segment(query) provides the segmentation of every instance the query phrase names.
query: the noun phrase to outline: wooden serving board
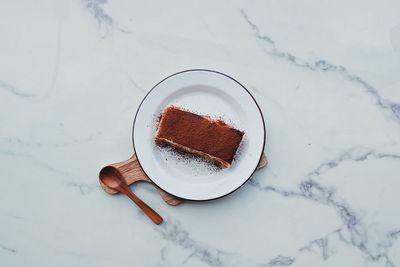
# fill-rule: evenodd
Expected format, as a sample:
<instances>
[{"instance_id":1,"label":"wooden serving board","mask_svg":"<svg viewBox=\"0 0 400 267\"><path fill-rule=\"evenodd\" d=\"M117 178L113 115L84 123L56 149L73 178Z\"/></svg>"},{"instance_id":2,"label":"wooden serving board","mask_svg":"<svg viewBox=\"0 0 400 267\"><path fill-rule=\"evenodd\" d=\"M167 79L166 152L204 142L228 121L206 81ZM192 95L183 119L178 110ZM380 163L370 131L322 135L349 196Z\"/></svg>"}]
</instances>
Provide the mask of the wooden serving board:
<instances>
[{"instance_id":1,"label":"wooden serving board","mask_svg":"<svg viewBox=\"0 0 400 267\"><path fill-rule=\"evenodd\" d=\"M137 160L136 155L134 155L125 161L108 165L108 166L116 168L122 175L126 181L128 185L133 184L137 182L147 182L154 185L157 189L162 199L168 204L174 206L179 204L183 202L183 200L179 198L169 194L158 187L151 181L141 168ZM257 167L259 169L265 167L268 163L267 157L263 154ZM110 194L115 194L119 192L108 187L102 183L100 179L99 180L100 184L105 191Z\"/></svg>"}]
</instances>

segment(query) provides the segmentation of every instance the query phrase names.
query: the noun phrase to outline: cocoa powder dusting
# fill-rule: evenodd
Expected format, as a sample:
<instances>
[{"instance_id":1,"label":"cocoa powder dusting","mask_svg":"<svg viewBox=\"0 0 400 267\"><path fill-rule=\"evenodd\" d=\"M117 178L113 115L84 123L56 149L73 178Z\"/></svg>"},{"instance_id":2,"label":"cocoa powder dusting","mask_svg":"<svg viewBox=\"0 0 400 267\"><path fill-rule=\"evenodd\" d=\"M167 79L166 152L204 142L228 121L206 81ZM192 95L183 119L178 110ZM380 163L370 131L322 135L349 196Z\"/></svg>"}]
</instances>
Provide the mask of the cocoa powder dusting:
<instances>
[{"instance_id":1,"label":"cocoa powder dusting","mask_svg":"<svg viewBox=\"0 0 400 267\"><path fill-rule=\"evenodd\" d=\"M204 117L172 106L167 108L163 113L159 127L158 138L165 138L179 144L208 154L222 159L227 162L231 163L243 137L244 133L227 125L221 120L209 120Z\"/></svg>"}]
</instances>

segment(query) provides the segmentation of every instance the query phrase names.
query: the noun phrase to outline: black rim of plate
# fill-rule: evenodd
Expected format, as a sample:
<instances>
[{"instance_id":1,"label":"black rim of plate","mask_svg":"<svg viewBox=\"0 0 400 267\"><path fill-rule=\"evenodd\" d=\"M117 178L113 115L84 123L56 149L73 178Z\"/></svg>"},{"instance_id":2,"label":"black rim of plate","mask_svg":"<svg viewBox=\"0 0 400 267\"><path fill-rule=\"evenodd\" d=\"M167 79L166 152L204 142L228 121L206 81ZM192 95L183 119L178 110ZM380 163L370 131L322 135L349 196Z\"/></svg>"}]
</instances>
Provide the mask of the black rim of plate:
<instances>
[{"instance_id":1,"label":"black rim of plate","mask_svg":"<svg viewBox=\"0 0 400 267\"><path fill-rule=\"evenodd\" d=\"M231 194L243 186L251 177L257 169L258 162L255 168L247 179L240 185L235 189L221 196L213 198L207 199L200 199L202 200L194 199L190 199L177 196L167 191L161 187L147 174L140 161L140 159L136 152L134 136L134 129L136 121L137 116L142 105L144 101L151 92L160 84L166 80L174 76L184 73L189 72L193 72L197 71L206 72L216 73L217 74L222 75L232 80L241 86L250 96L252 98L258 109L262 119L264 134L263 143L261 152L258 163L261 160L264 151L266 140L266 134L265 121L261 110L257 102L254 97L247 88L238 81L232 77L228 75L221 72L207 69L187 69L189 70L184 70L173 74L166 77L159 82L148 92L146 94L140 103L136 112L133 123L132 134L133 147L135 151L136 157L139 164L143 171L155 185L163 190L169 194L178 198L191 201L209 201L218 199L222 198Z\"/></svg>"}]
</instances>

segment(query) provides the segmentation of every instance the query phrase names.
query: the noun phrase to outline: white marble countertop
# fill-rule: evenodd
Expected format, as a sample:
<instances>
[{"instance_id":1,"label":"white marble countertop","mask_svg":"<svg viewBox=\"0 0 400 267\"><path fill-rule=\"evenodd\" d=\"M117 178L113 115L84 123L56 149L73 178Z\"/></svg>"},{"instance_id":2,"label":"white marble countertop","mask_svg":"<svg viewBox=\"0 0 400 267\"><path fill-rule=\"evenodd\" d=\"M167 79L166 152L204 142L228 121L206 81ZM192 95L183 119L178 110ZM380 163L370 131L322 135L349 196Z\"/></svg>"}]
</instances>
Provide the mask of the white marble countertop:
<instances>
[{"instance_id":1,"label":"white marble countertop","mask_svg":"<svg viewBox=\"0 0 400 267\"><path fill-rule=\"evenodd\" d=\"M0 266L191 266L400 266L400 22L400 1L157 1L108 0L58 1L52 0L30 1L5 0L0 2L0 150L2 187L0 197ZM131 131L133 116L144 94L162 78L177 71L192 68L206 68L221 71L233 76L252 90L264 113L268 134L266 150L270 163L268 167L256 173L248 183L235 193L217 201L185 204L175 207L165 204L149 184L132 188L166 219L164 224L155 227L125 196L110 197L99 188L97 180L98 170L106 164L126 159L132 154Z\"/></svg>"}]
</instances>

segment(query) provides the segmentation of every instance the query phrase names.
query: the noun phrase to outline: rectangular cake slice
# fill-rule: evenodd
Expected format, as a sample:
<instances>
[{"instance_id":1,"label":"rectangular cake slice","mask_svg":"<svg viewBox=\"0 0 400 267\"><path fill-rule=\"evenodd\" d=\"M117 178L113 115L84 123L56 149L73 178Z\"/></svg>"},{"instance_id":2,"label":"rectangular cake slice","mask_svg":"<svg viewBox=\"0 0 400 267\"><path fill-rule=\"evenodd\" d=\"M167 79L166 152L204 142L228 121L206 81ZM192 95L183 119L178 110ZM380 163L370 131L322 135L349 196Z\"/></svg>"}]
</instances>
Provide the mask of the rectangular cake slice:
<instances>
[{"instance_id":1,"label":"rectangular cake slice","mask_svg":"<svg viewBox=\"0 0 400 267\"><path fill-rule=\"evenodd\" d=\"M178 107L170 105L165 108L162 114L155 137L156 143L171 146L178 150L202 157L215 162L218 166L227 168L231 166L232 161L239 146L242 140L244 133L226 124L220 120L213 120L205 116L201 116L184 110Z\"/></svg>"}]
</instances>

